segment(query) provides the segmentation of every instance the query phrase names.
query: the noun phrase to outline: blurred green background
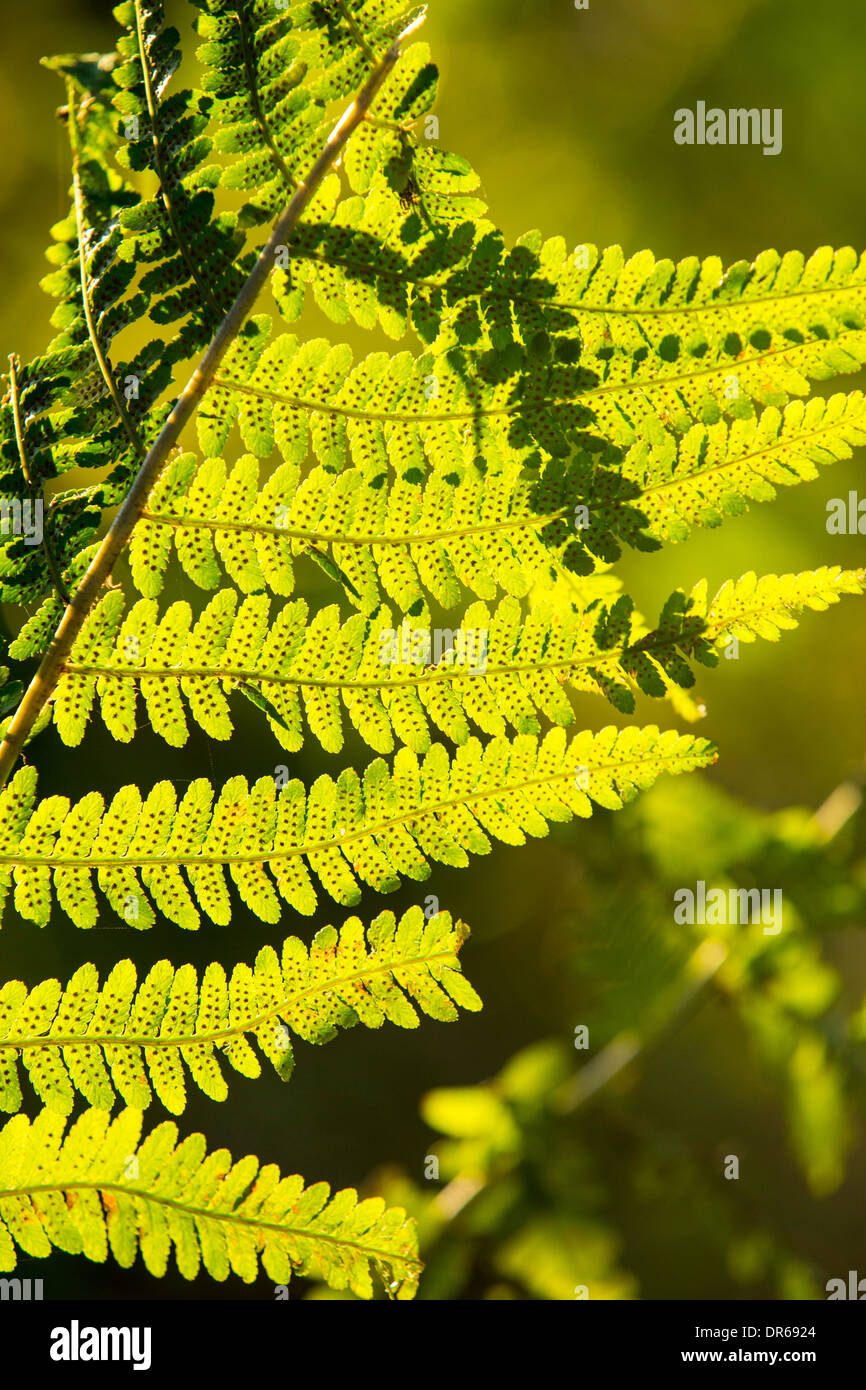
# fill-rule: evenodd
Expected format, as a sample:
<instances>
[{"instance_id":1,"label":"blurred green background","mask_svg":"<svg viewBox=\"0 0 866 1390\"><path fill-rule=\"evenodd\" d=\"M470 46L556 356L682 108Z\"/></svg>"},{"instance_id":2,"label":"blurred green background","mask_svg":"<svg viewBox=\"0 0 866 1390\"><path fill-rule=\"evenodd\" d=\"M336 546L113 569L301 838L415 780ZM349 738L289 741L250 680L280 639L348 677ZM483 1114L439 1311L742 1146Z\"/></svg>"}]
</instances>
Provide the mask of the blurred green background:
<instances>
[{"instance_id":1,"label":"blurred green background","mask_svg":"<svg viewBox=\"0 0 866 1390\"><path fill-rule=\"evenodd\" d=\"M442 144L466 156L480 173L491 214L510 239L527 230L676 258L689 254L748 259L767 248L866 247L866 201L862 194L862 144L866 121L866 37L861 0L730 0L724 5L681 0L595 0L579 11L567 0L433 0L424 34L443 73L437 110ZM407 906L431 893L473 927L463 964L485 1001L485 1011L450 1028L426 1022L414 1034L353 1034L317 1051L298 1044L298 1068L288 1089L268 1074L255 1082L232 1076L229 1101L220 1107L193 1091L180 1130L204 1129L209 1141L339 1185L360 1185L378 1164L395 1162L420 1183L433 1136L418 1114L419 1099L430 1087L470 1085L497 1074L515 1050L544 1037L569 1042L594 998L581 959L612 936L621 942L619 985L643 963L628 934L641 934L639 899L602 891L634 869L611 816L600 812L591 824L565 828L517 852L502 847L464 873L435 868L431 879L384 900L369 893L360 914ZM840 783L863 778L863 698L866 646L862 603L850 599L824 615L810 615L778 646L741 647L740 658L698 678L709 712L700 730L721 744L720 764L705 779L761 812L796 805L816 809ZM751 1065L738 1022L717 1005L693 1011L664 1045L648 1054L632 1101L675 1145L748 1154L749 1203L826 1278L866 1264L862 1198L866 1151L856 1138L846 1179L829 1196L816 1197L786 1150L784 1108L775 1085ZM37 60L47 53L111 49L115 30L108 5L73 0L7 1L0 67L0 104L6 132L0 181L3 351L35 356L48 340L51 302L37 291L49 225L66 212L69 173L65 136L54 114L63 90ZM640 609L652 617L671 588L707 577L712 588L752 567L762 573L864 563L863 538L827 535L826 501L861 486L862 456L827 470L819 480L659 555L626 557L621 572ZM199 733L178 753L143 731L133 750L119 750L95 727L77 755L48 732L33 751L45 792L113 791L123 781L243 774L253 780L284 760L251 709L237 711L238 732L228 745L209 745ZM309 941L313 922L266 928L239 910L231 930L204 929L194 938L163 927L137 937L77 932L64 918L42 933L10 918L0 937L0 976L35 982L93 959L104 972L121 953L133 953L141 972L157 959L251 961L261 943L297 930ZM743 1292L668 1190L607 1213L642 1298L739 1297ZM187 1285L59 1256L46 1287L46 1297L273 1297L269 1282ZM774 159L755 147L683 148L673 143L673 112L703 99L708 105L783 108L785 145ZM857 913L828 939L828 950L860 999L866 975L866 954ZM672 783L667 798L682 792L671 883L694 882L689 842L707 832L699 797L690 820L685 786ZM339 761L308 750L298 763L305 778L369 754L350 742ZM579 706L595 727L616 719L597 699ZM643 700L638 713L648 721L674 723L674 715ZM192 12L168 6L184 36ZM324 906L315 924L341 920L340 909ZM833 391L864 387L861 378L831 382ZM145 1124L165 1117L156 1102Z\"/></svg>"}]
</instances>

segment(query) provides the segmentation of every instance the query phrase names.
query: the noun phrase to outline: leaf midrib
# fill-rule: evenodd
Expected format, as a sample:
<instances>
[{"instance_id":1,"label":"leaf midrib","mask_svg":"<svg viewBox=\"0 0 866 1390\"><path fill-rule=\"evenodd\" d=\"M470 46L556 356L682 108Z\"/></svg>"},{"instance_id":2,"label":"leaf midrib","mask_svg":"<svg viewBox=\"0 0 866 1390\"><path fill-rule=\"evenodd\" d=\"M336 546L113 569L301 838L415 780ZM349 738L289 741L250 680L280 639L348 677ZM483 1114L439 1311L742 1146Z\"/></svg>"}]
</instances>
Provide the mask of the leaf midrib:
<instances>
[{"instance_id":1,"label":"leaf midrib","mask_svg":"<svg viewBox=\"0 0 866 1390\"><path fill-rule=\"evenodd\" d=\"M342 1248L356 1250L368 1257L389 1264L400 1264L412 1270L421 1270L421 1262L403 1254L387 1251L309 1228L288 1227L279 1223L239 1214L188 1205L177 1199L167 1197L117 1182L92 1180L37 1184L11 1189L0 1189L0 1200L13 1199L46 1193L62 1194L74 1191L111 1192L169 1208L187 1216L247 1226L260 1230L269 1230L285 1237L324 1242Z\"/></svg>"},{"instance_id":2,"label":"leaf midrib","mask_svg":"<svg viewBox=\"0 0 866 1390\"><path fill-rule=\"evenodd\" d=\"M275 1016L313 994L336 992L341 988L381 974L393 975L396 971L458 960L456 951L452 950L410 959L400 959L335 979L330 979L284 997L277 1003L243 1023L205 1034L162 1036L115 1034L73 1035L53 1035L41 1037L0 1037L0 1048L13 1048L22 1051L42 1048L100 1046L141 1046L149 1048L175 1048L226 1041L255 1030ZM131 1008L135 999L134 995L130 1001Z\"/></svg>"}]
</instances>

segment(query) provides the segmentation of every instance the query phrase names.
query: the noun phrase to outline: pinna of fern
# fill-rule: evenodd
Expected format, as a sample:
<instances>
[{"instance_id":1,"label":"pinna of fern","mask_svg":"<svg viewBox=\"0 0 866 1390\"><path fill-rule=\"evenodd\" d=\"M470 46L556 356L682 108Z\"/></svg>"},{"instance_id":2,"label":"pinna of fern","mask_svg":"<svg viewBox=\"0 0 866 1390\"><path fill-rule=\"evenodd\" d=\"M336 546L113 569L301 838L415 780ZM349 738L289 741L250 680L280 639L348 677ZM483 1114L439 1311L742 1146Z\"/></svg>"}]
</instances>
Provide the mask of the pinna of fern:
<instances>
[{"instance_id":1,"label":"pinna of fern","mask_svg":"<svg viewBox=\"0 0 866 1390\"><path fill-rule=\"evenodd\" d=\"M347 907L360 901L359 880L379 892L394 891L403 877L422 882L430 875L430 861L465 867L471 855L489 853L492 838L516 845L548 833L549 824L591 815L595 804L615 810L664 773L685 772L715 762L716 750L708 740L649 727L608 728L596 734L583 730L567 743L563 729L553 729L540 740L531 735L468 741L451 758L442 744L433 744L422 758L403 746L390 767L378 758L361 775L346 767L336 780L323 773L308 791L298 778L263 776L250 789L244 777L230 778L217 797L206 779L194 779L179 802L171 782L157 783L144 800L134 784L119 790L107 810L100 793L90 793L73 805L62 795L35 801L37 777L32 766L19 769L0 797L0 890L14 889L15 909L25 918L45 926L52 912L52 886L59 906L79 927L92 928L100 917L92 876L122 923L144 930L154 924L155 912L189 930L198 928L202 913L218 924L229 924L233 909L225 870L248 909L266 923L280 920L281 899L301 914L312 915L317 904L316 879L330 896Z\"/></svg>"},{"instance_id":2,"label":"pinna of fern","mask_svg":"<svg viewBox=\"0 0 866 1390\"><path fill-rule=\"evenodd\" d=\"M77 1091L93 1106L110 1111L117 1097L144 1111L155 1095L171 1113L182 1113L186 1103L185 1066L195 1084L213 1100L224 1100L229 1092L219 1058L245 1077L259 1077L262 1068L251 1041L285 1081L295 1069L290 1035L318 1045L358 1023L376 1029L386 1021L403 1029L418 1027L418 1010L440 1021L455 1021L458 1008L477 1011L481 1000L460 972L458 953L468 932L444 910L427 919L417 906L396 921L392 912L380 913L366 931L357 917L318 931L309 949L295 936L285 939L280 958L270 945L259 950L254 967L236 964L229 979L216 961L207 966L199 986L193 966L173 967L167 959L156 963L136 990L136 972L132 960L118 961L101 987L94 965L81 966L64 989L57 980L45 980L30 991L18 980L0 987L0 1110L17 1111L22 1103L17 1062L21 1061L40 1100L52 1110L70 1113Z\"/></svg>"},{"instance_id":3,"label":"pinna of fern","mask_svg":"<svg viewBox=\"0 0 866 1390\"><path fill-rule=\"evenodd\" d=\"M341 626L338 606L322 607L311 617L304 599L284 604L271 625L267 596L250 594L239 607L234 589L219 590L193 626L190 605L177 601L161 615L155 601L142 599L126 613L123 594L113 590L95 607L71 653L53 700L53 719L64 743L79 744L96 701L114 739L131 742L136 732L137 693L141 692L152 729L173 746L183 746L188 736L187 711L211 738L226 739L234 732L228 695L236 686L260 705L279 744L292 753L303 747L302 708L312 734L327 752L340 752L344 742L341 704L364 741L377 752L390 753L397 741L421 754L429 749L431 724L459 746L468 740L473 725L487 735L541 732L543 719L567 727L575 717L566 689L603 694L621 713L635 710L634 692L664 698L672 686L691 688L695 678L688 661L717 664L715 645L730 635L777 638L780 629L796 626L796 611L827 608L843 595L863 592L863 573L835 567L794 575L728 582L711 603L701 585L689 599L679 591L670 597L655 629L644 626L625 594L609 605L594 598L584 609L539 602L525 612L515 599L503 599L492 612L483 602L469 605L456 629L436 630L441 651L433 651L431 634L395 617L383 604L370 621L357 614Z\"/></svg>"},{"instance_id":4,"label":"pinna of fern","mask_svg":"<svg viewBox=\"0 0 866 1390\"><path fill-rule=\"evenodd\" d=\"M110 1252L121 1268L130 1268L139 1252L150 1275L164 1277L173 1247L179 1274L192 1280L201 1268L219 1282L233 1273L250 1284L262 1268L273 1282L284 1285L296 1273L322 1278L331 1286L371 1297L373 1270L393 1297L412 1298L420 1274L415 1226L401 1207L387 1208L380 1197L360 1201L352 1188L332 1195L326 1182L305 1187L301 1176L282 1177L276 1164L261 1165L251 1154L234 1163L226 1148L208 1153L203 1135L194 1133L178 1143L177 1127L169 1121L158 1125L141 1141L142 1112L129 1106L115 1115L93 1107L83 1112L66 1131L66 1117L45 1108L32 1121L22 1113L12 1117L0 1131L0 1271L15 1269L19 1253L42 1259L57 1249L103 1263Z\"/></svg>"}]
</instances>

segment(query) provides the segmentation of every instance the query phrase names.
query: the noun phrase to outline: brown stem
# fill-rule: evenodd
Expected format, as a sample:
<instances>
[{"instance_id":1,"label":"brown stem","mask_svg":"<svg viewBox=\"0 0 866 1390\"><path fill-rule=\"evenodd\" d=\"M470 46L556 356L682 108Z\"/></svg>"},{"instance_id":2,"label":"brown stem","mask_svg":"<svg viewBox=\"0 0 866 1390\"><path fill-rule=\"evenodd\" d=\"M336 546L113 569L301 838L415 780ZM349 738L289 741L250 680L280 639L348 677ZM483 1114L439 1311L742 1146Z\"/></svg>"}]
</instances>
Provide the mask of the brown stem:
<instances>
[{"instance_id":1,"label":"brown stem","mask_svg":"<svg viewBox=\"0 0 866 1390\"><path fill-rule=\"evenodd\" d=\"M315 162L306 181L297 189L273 230L254 267L142 463L126 497L77 590L73 594L50 645L17 710L0 749L0 788L4 785L38 717L52 695L75 640L143 510L154 483L169 454L209 386L222 359L249 314L274 262L276 248L288 241L308 205L347 142L363 120L371 104L400 55L403 39L417 26L413 22L377 63L358 95L342 116Z\"/></svg>"}]
</instances>

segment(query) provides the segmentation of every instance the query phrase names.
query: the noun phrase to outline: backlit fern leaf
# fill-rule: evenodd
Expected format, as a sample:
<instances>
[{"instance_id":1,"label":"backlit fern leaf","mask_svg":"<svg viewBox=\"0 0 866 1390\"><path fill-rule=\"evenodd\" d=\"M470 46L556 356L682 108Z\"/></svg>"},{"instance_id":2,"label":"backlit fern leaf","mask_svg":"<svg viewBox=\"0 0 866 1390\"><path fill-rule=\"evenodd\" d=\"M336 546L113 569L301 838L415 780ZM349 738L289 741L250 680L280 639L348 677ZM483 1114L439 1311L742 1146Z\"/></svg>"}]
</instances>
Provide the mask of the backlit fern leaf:
<instances>
[{"instance_id":1,"label":"backlit fern leaf","mask_svg":"<svg viewBox=\"0 0 866 1390\"><path fill-rule=\"evenodd\" d=\"M120 216L126 237L122 254L129 263L147 266L140 285L148 297L151 320L166 325L182 321L176 351L186 356L209 339L238 292L250 264L242 257L243 237L236 234L236 214L222 213L215 217L213 187L220 175L217 167L203 164L211 149L207 115L208 103L201 95L184 89L165 97L167 87L181 61L178 31L165 27L162 0L126 0L113 12L126 31L117 41L122 62L112 73L118 90L113 101L131 135L117 157L134 172L150 171L159 183L156 196L140 201Z\"/></svg>"},{"instance_id":2,"label":"backlit fern leaf","mask_svg":"<svg viewBox=\"0 0 866 1390\"><path fill-rule=\"evenodd\" d=\"M195 54L204 69L203 88L214 100L213 116L219 126L214 149L226 159L220 185L253 194L241 215L252 223L270 218L282 207L305 174L333 124L333 102L344 102L361 84L374 55L381 55L420 12L404 3L369 5L351 0L340 7L343 24L328 22L322 6L290 2L277 11L272 3L222 0L197 19L198 34L205 40ZM365 125L351 139L344 162L353 190L365 192L377 170L400 157L409 139L408 126L428 109L435 96L437 77L426 43L405 48L399 63L376 99L377 126Z\"/></svg>"},{"instance_id":3,"label":"backlit fern leaf","mask_svg":"<svg viewBox=\"0 0 866 1390\"><path fill-rule=\"evenodd\" d=\"M481 1002L460 971L458 954L467 930L443 911L428 920L417 906L396 921L392 912L381 913L366 931L357 917L319 931L308 949L296 936L285 939L280 957L270 945L259 950L254 967L236 964L229 979L220 964L210 963L199 986L193 966L174 967L165 959L153 966L136 990L136 968L130 959L119 961L101 987L95 965L82 965L65 988L52 978L30 990L14 979L0 988L0 1110L17 1111L22 1103L17 1064L21 1061L40 1100L56 1112L70 1113L77 1091L93 1106L109 1110L118 1095L128 1104L145 1110L155 1095L171 1113L180 1114L186 1106L186 1073L213 1100L225 1100L229 1090L219 1062L223 1057L237 1073L258 1077L262 1069L252 1041L285 1081L295 1069L290 1033L309 1043L324 1043L357 1023L376 1029L386 1021L404 1029L418 1027L418 1010L440 1021L455 1021L458 1007L477 1011Z\"/></svg>"},{"instance_id":4,"label":"backlit fern leaf","mask_svg":"<svg viewBox=\"0 0 866 1390\"><path fill-rule=\"evenodd\" d=\"M503 600L492 613L482 602L469 606L455 629L418 630L381 608L371 621L357 615L341 625L337 606L322 607L311 617L305 600L284 604L271 624L266 597L251 595L238 607L234 590L221 590L193 625L189 605L178 601L160 615L155 601L141 599L125 616L123 595L113 591L94 609L75 646L54 698L54 719L64 743L79 744L96 699L113 737L127 743L135 735L139 689L153 730L174 746L183 746L188 736L186 709L211 738L227 739L234 730L227 696L234 687L260 690L274 735L285 749L296 752L303 744L303 715L321 745L332 754L343 748L342 706L365 741L378 752L392 752L396 740L422 754L430 747L430 723L460 746L469 738L471 723L488 735L540 732L540 717L570 725L574 716L563 686L606 695L620 710L633 710L632 684L655 696L664 693L661 671L685 686L693 680L677 644L691 655L701 651L699 625L679 629L668 617L664 628L650 634L633 622L630 599L622 597L612 609L593 607L585 612L536 607L526 614L514 599Z\"/></svg>"},{"instance_id":5,"label":"backlit fern leaf","mask_svg":"<svg viewBox=\"0 0 866 1390\"><path fill-rule=\"evenodd\" d=\"M54 719L63 741L79 744L96 700L113 738L126 743L135 737L139 690L153 730L175 747L188 740L187 712L211 738L228 739L234 731L228 695L236 687L261 706L278 741L290 753L303 746L303 717L326 752L337 753L343 746L343 707L360 736L379 753L391 753L397 741L421 754L430 749L432 725L459 746L469 739L472 725L490 736L540 732L542 719L568 726L575 717L565 689L604 695L620 712L634 711L634 691L663 698L673 686L688 688L695 683L689 660L715 665L714 640L733 623L757 636L769 631L785 601L788 626L796 626L793 610L826 607L845 593L861 593L864 573L836 568L784 578L744 576L733 591L747 600L734 611L725 586L707 613L706 595L690 600L679 590L670 597L655 628L648 628L625 594L609 605L593 600L585 609L535 601L527 610L511 597L491 609L481 601L467 607L457 628L428 630L397 619L382 605L372 620L356 615L341 625L338 606L321 607L312 617L303 598L283 605L271 623L267 596L251 594L239 606L235 590L220 590L194 624L190 605L177 601L161 615L156 601L142 599L126 613L123 594L111 591L93 610L76 643L54 696Z\"/></svg>"},{"instance_id":6,"label":"backlit fern leaf","mask_svg":"<svg viewBox=\"0 0 866 1390\"><path fill-rule=\"evenodd\" d=\"M676 447L669 436L660 443L643 440L632 447L623 458L596 461L582 499L588 506L588 523L580 538L589 550L614 560L618 553L615 537L628 544L643 543L646 534L671 543L685 539L695 526L713 527L745 511L750 503L774 500L777 488L815 479L821 468L851 456L854 448L866 444L866 400L860 391L791 403L782 411L771 406L753 418L691 427Z\"/></svg>"},{"instance_id":7,"label":"backlit fern leaf","mask_svg":"<svg viewBox=\"0 0 866 1390\"><path fill-rule=\"evenodd\" d=\"M132 1267L139 1252L150 1275L164 1276L173 1246L179 1274L192 1280L201 1268L218 1281L233 1273L250 1284L262 1268L272 1280L283 1285L296 1273L321 1278L335 1289L348 1288L361 1297L372 1296L372 1269L395 1297L412 1298L420 1268L414 1226L401 1208L387 1208L379 1197L360 1202L353 1188L331 1195L327 1183L305 1188L301 1176L281 1178L278 1167L248 1156L234 1163L226 1148L207 1154L204 1136L194 1133L178 1144L178 1130L171 1121L159 1125L141 1142L142 1111L128 1107L114 1119L104 1110L90 1108L64 1134L66 1118L46 1108L31 1122L24 1114L12 1117L0 1132L0 1270L16 1268L18 1247L26 1255L42 1259L57 1249L103 1263L110 1252L122 1269Z\"/></svg>"},{"instance_id":8,"label":"backlit fern leaf","mask_svg":"<svg viewBox=\"0 0 866 1390\"><path fill-rule=\"evenodd\" d=\"M182 54L159 0L123 0L117 54L51 59L65 77L73 175L72 213L53 230L54 342L34 363L12 363L0 415L0 502L41 502L45 485L76 467L73 489L54 496L43 536L0 535L0 599L37 604L8 649L13 661L46 655L16 714L0 725L4 778L27 740L53 719L62 740L77 744L96 705L115 740L131 741L141 712L171 746L184 744L190 719L215 740L229 737L238 695L260 708L276 737L255 781L121 787L107 807L101 792L37 799L35 769L25 764L0 794L0 893L23 919L45 926L56 904L78 927L95 927L108 907L122 926L230 924L239 900L262 923L316 911L319 888L342 905L484 853L548 834L550 824L621 806L664 773L690 772L716 760L708 741L650 726L563 733L574 717L569 691L598 693L630 712L637 692L667 699L689 721L703 711L685 692L730 638L776 637L803 611L863 590L865 572L830 569L728 582L710 602L705 585L672 594L651 628L606 569L624 544L647 552L738 512L866 442L862 396L790 402L866 361L866 261L850 250L763 255L725 270L716 258L666 262L527 234L511 247L487 216L474 169L437 145L436 72L425 44L406 42L422 12L395 0L195 0L203 91L171 88ZM287 1276L295 1268L367 1297L371 1266L409 1297L419 1268L405 1213L258 1168L161 1126L137 1152L141 1108L155 1096L176 1113L186 1104L186 1071L210 1098L227 1093L217 1054L246 1076L261 1070L250 1039L284 1078L292 1068L288 1034L323 1042L340 1026L417 1023L417 1009L443 1020L479 1003L456 963L461 927L417 908L319 932L309 951L294 937L232 971L157 963L139 988L131 961L120 962L101 987L94 966L82 966L65 989L56 980L0 988L0 1094L8 1108L21 1105L19 1060L47 1108L33 1124L16 1117L0 1135L0 1268L56 1247L131 1265L139 1244L149 1271L164 1274L173 1241L181 1273ZM267 277L281 318L291 325L309 308L412 348L357 356L348 345L283 333L251 309ZM272 758L301 749L307 729L327 753L343 748L346 718L371 748L395 756L305 784ZM360 612L294 598L299 557L314 561ZM211 602L159 604L172 556ZM131 607L110 576L126 548L140 600ZM0 663L0 717L24 689ZM460 627L412 633L441 618L436 608L460 611ZM77 1090L92 1106L60 1143ZM104 543L92 543L104 508L122 503ZM174 371L192 356L198 366L175 401ZM193 420L204 459L182 452ZM109 1122L117 1095L136 1108Z\"/></svg>"},{"instance_id":9,"label":"backlit fern leaf","mask_svg":"<svg viewBox=\"0 0 866 1390\"><path fill-rule=\"evenodd\" d=\"M621 541L644 551L684 536L693 524L713 525L746 509L748 499L769 500L775 487L817 477L817 467L845 457L866 438L862 392L788 404L783 414L775 406L725 422L695 423L646 408L647 392L665 381L659 374L648 384L608 385L581 390L579 368L539 368L526 353L493 355L489 366L471 365L465 354L374 354L353 367L349 347L283 336L268 342L269 322L262 316L240 342L200 408L198 426L202 451L215 456L224 449L232 423L237 421L244 444L257 456L268 457L277 447L287 463L298 466L311 450L318 461L316 501L328 490L332 507L352 507L360 502L381 519L406 482L424 492L463 481L468 492L499 489L514 494L513 517L522 534L512 539L491 523L487 549L512 585L508 541L519 538L522 556L537 538L561 562L581 573L619 556ZM304 515L300 501L276 500L277 488L289 493L298 477L291 469L267 489L254 520L275 531ZM369 571L374 557L339 545L337 516L324 514L316 507L323 542L333 544L359 574L358 592L375 593ZM250 506L250 481L243 475L233 516L221 501L220 514L235 530ZM344 494L326 474L342 470L357 473L365 482L346 481ZM600 419L606 446L588 453L584 445ZM619 431L609 410L629 421L627 438ZM213 552L201 537L189 547L204 546L207 560ZM305 500L315 489L307 477ZM378 496L368 493L374 479Z\"/></svg>"},{"instance_id":10,"label":"backlit fern leaf","mask_svg":"<svg viewBox=\"0 0 866 1390\"><path fill-rule=\"evenodd\" d=\"M756 576L754 572L749 572L736 581L729 581L718 591L708 608L705 583L695 587L690 598L697 617L706 615L707 637L713 641L729 640L732 636L750 643L758 637L777 642L781 632L798 626L796 614L804 609L823 611L839 601L841 595L862 593L866 582L866 570L843 571L838 565L800 574Z\"/></svg>"},{"instance_id":11,"label":"backlit fern leaf","mask_svg":"<svg viewBox=\"0 0 866 1390\"><path fill-rule=\"evenodd\" d=\"M480 477L474 470L421 476L413 468L398 477L352 467L337 475L317 466L298 481L297 465L284 463L260 486L261 464L251 455L240 456L230 468L218 457L197 464L195 455L184 455L168 463L133 534L129 552L133 580L143 596L158 597L173 550L187 576L202 589L216 588L224 572L244 594L270 589L279 596L294 592L296 557L327 551L352 587L344 591L364 612L373 613L385 593L403 612L419 618L427 612L428 596L446 610L457 605L465 588L482 598L493 598L499 589L521 597L554 561L581 574L594 566L567 520L554 530L566 510L552 484L536 497L538 485L515 470Z\"/></svg>"},{"instance_id":12,"label":"backlit fern leaf","mask_svg":"<svg viewBox=\"0 0 866 1390\"><path fill-rule=\"evenodd\" d=\"M657 261L649 250L625 260L620 247L579 246L570 254L563 238L527 232L512 248L489 222L465 223L447 247L432 232L402 250L387 235L381 244L368 228L369 219L400 213L394 202L369 211L359 199L342 205L339 222L306 225L292 242L292 274L279 268L274 275L275 296L288 322L298 315L305 286L311 284L321 308L333 304L335 322L347 322L348 285L358 283L377 302L382 326L399 338L411 327L424 343L475 345L499 351L540 334L561 342L564 360L579 361L586 388L621 387L631 377L634 403L644 385L653 388L653 410L663 410L682 429L698 417L749 414L749 399L761 405L782 405L789 394L805 394L808 381L858 370L863 361L866 261L850 248L820 248L807 260L800 252L765 252L751 264L740 261L726 270L718 257ZM630 444L631 419L622 412L601 407L604 416ZM331 294L325 299L317 283L326 274ZM396 303L395 283L402 285L402 302Z\"/></svg>"},{"instance_id":13,"label":"backlit fern leaf","mask_svg":"<svg viewBox=\"0 0 866 1390\"><path fill-rule=\"evenodd\" d=\"M240 340L221 368L198 411L199 442L206 455L222 452L231 423L237 418L242 439L251 452L267 458L277 444L285 461L301 463L311 449L322 466L337 472L352 463L369 471L392 465L398 472L428 467L443 473L469 465L482 452L487 466L497 471L511 460L534 458L533 449L559 429L557 421L578 421L571 399L543 399L538 371L522 352L484 364L453 351L446 356L374 353L354 364L351 348L318 338L300 343L295 335L279 335L265 346L270 325L266 315L254 321L259 337ZM520 418L526 423L522 433L514 424Z\"/></svg>"},{"instance_id":14,"label":"backlit fern leaf","mask_svg":"<svg viewBox=\"0 0 866 1390\"><path fill-rule=\"evenodd\" d=\"M742 260L725 269L719 257L658 260L647 250L626 259L618 246L602 251L589 244L569 253L562 237L542 243L539 233L532 233L532 245L537 248L542 274L554 287L549 306L552 311L573 311L585 346L593 351L611 342L629 352L651 342L668 344L668 359L675 360L676 350L693 352L702 344L723 343L725 355L732 360L751 343L760 349L772 346L762 340L770 337L781 346L824 342L824 353L814 352L812 360L820 380L821 364L828 375L857 369L855 359L847 359L847 335L861 332L866 301L866 261L849 247L837 251L823 246L808 259L799 252L764 251L751 264ZM536 297L543 311L547 299L546 286ZM727 341L729 335L736 335L740 342Z\"/></svg>"},{"instance_id":15,"label":"backlit fern leaf","mask_svg":"<svg viewBox=\"0 0 866 1390\"><path fill-rule=\"evenodd\" d=\"M426 614L427 594L444 608L454 607L464 586L483 598L494 598L497 587L521 597L554 565L584 576L597 562L617 559L621 542L641 549L684 538L693 525L713 526L745 510L750 501L772 500L777 488L814 478L818 469L846 456L866 439L866 417L862 392L767 409L755 420L694 426L677 445L670 433L654 444L645 438L620 461L615 450L594 456L578 451L565 469L551 461L537 481L521 474L519 465L479 477L473 468L450 474L407 472L392 479L387 471L351 466L337 476L320 466L301 479L294 463L280 466L260 488L260 465L250 454L239 458L230 472L219 458L198 465L191 454L168 463L131 541L132 575L141 592L153 598L161 589L173 545L186 574L203 588L214 588L223 569L243 592L293 592L295 556L307 546L328 547L363 610L373 612L384 591L408 615ZM586 510L578 530L572 524L581 507Z\"/></svg>"},{"instance_id":16,"label":"backlit fern leaf","mask_svg":"<svg viewBox=\"0 0 866 1390\"><path fill-rule=\"evenodd\" d=\"M147 309L146 297L139 293L127 294L136 271L119 260L119 212L135 195L103 157L110 139L100 84L108 83L112 60L102 60L86 69L95 91L82 100L75 82L68 76L66 117L73 157L73 196L70 214L52 228L53 244L46 257L57 268L41 282L42 288L59 301L51 320L58 333L42 355L10 372L9 388L0 409L0 491L13 502L27 496L41 500L44 484L74 469L114 466L110 480L55 494L44 512L44 545L35 547L4 529L0 559L0 598L24 603L58 587L57 572L67 567L95 533L102 505L117 499L116 482L126 478L162 415L157 411L146 425L142 412L153 404L168 380L160 342L149 345L128 362L111 366L108 355L115 338ZM54 66L79 72L81 65L55 59ZM134 382L134 401L127 383Z\"/></svg>"},{"instance_id":17,"label":"backlit fern leaf","mask_svg":"<svg viewBox=\"0 0 866 1390\"><path fill-rule=\"evenodd\" d=\"M144 801L136 786L121 788L107 809L95 791L71 806L67 797L54 795L36 803L36 773L29 766L18 771L0 797L0 887L6 895L14 882L14 905L20 916L44 925L51 913L52 885L60 907L80 927L93 927L100 916L92 876L120 920L142 929L154 923L154 909L184 928L197 928L201 911L214 922L227 925L233 913L225 869L247 907L264 922L280 920L280 897L295 910L310 915L317 904L314 876L332 898L350 907L360 899L359 880L380 892L393 891L404 877L423 882L430 874L430 861L465 867L471 854L489 853L492 838L516 845L547 834L549 823L592 815L593 804L616 810L663 774L690 771L713 762L717 754L709 741L650 726L580 732L567 743L563 729L554 729L542 739L520 734L514 739L468 740L450 761L444 746L434 744L422 759L405 747L395 755L392 769L378 758L361 775L349 767L337 779L322 774L309 789L284 775L262 777L250 788L242 776L227 781L214 804L213 790L204 778L192 781L179 802L170 782L157 783Z\"/></svg>"}]
</instances>

